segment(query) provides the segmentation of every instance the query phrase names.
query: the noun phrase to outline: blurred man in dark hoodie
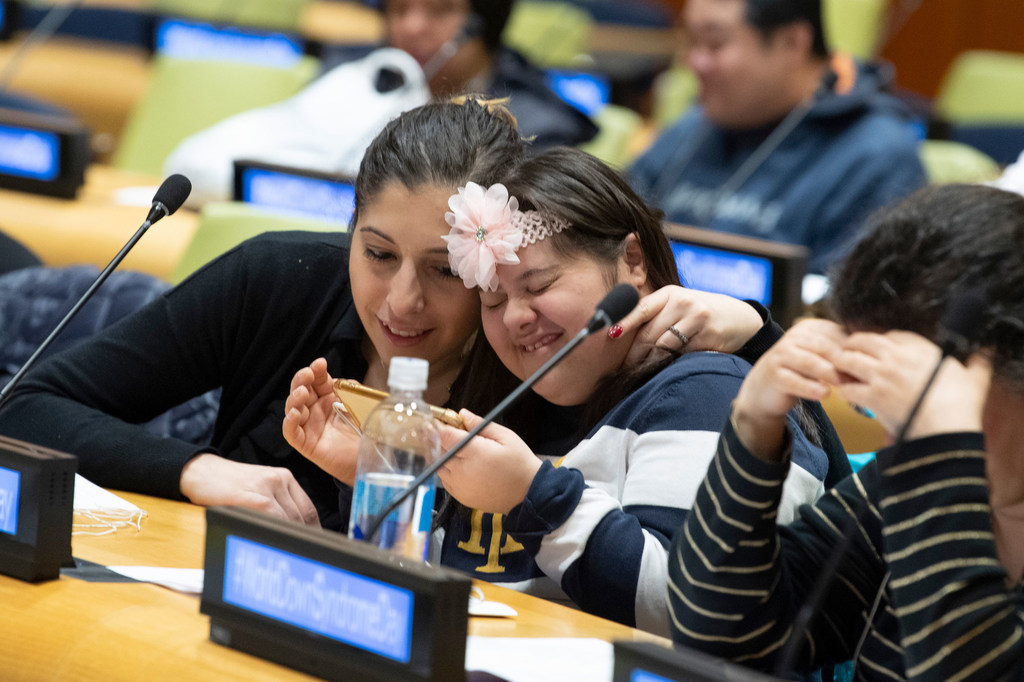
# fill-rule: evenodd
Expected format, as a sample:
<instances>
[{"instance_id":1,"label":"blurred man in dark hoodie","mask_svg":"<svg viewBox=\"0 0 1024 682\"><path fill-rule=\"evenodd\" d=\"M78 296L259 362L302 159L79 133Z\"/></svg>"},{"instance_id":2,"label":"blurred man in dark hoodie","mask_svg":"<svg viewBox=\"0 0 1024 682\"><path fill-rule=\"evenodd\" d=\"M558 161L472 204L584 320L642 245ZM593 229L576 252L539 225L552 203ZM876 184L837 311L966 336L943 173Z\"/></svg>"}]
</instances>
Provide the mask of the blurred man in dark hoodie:
<instances>
[{"instance_id":1,"label":"blurred man in dark hoodie","mask_svg":"<svg viewBox=\"0 0 1024 682\"><path fill-rule=\"evenodd\" d=\"M631 169L631 181L640 192L665 211L671 221L809 247L811 272L822 272L843 254L851 237L869 212L925 184L925 174L917 155L917 141L900 102L884 92L890 76L879 66L858 64L845 54L830 55L823 34L820 0L688 0L684 12L689 66L700 82L700 100L658 139Z\"/></svg>"},{"instance_id":2,"label":"blurred man in dark hoodie","mask_svg":"<svg viewBox=\"0 0 1024 682\"><path fill-rule=\"evenodd\" d=\"M484 93L497 97L510 97L508 107L515 117L524 136L533 137L535 149L555 145L576 145L590 140L596 133L596 127L586 115L564 102L547 86L544 73L517 52L502 45L501 37L514 5L514 0L382 0L381 6L385 21L386 43L412 55L424 70L433 96L447 96L463 92Z\"/></svg>"}]
</instances>

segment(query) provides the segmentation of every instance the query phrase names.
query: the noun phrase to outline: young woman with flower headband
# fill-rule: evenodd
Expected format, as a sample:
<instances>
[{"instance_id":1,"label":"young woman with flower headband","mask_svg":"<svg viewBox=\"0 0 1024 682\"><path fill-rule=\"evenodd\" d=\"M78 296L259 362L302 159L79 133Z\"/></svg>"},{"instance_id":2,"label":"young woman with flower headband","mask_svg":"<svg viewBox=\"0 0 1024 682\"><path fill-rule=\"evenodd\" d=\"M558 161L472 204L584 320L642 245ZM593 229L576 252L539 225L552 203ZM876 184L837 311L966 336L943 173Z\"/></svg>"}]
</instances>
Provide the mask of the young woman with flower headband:
<instances>
[{"instance_id":1,"label":"young woman with flower headband","mask_svg":"<svg viewBox=\"0 0 1024 682\"><path fill-rule=\"evenodd\" d=\"M732 355L695 351L626 368L631 330L618 338L593 334L534 386L544 400L582 413L578 444L562 460L540 457L508 426L490 425L438 473L448 493L470 510L446 517L442 562L468 571L475 576L548 597L569 598L586 611L665 635L670 631L665 598L668 542L685 515L715 451L716 439L750 364ZM598 301L617 283L629 282L644 296L678 281L674 260L661 228L660 214L646 206L610 168L581 151L561 148L522 163L502 185L466 185L450 201L448 245L452 266L468 286L479 289L486 344L478 341L466 372L468 379L459 398L480 410L488 409L511 385L531 374L585 325ZM810 442L793 417L793 467L780 518L792 518L797 506L819 497L828 465L825 453ZM504 422L527 433L552 414L527 403ZM463 432L445 427L444 446L454 446ZM475 425L480 417L463 409L467 428ZM501 547L493 558L488 549Z\"/></svg>"}]
</instances>

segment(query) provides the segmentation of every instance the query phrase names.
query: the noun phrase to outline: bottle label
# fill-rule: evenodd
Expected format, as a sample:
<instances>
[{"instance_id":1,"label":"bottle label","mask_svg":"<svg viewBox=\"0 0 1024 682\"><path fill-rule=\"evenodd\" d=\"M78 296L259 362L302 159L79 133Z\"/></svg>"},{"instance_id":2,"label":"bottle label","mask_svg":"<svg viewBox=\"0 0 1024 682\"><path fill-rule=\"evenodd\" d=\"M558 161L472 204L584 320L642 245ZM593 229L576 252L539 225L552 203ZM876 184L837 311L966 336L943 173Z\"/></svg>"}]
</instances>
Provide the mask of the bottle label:
<instances>
[{"instance_id":1,"label":"bottle label","mask_svg":"<svg viewBox=\"0 0 1024 682\"><path fill-rule=\"evenodd\" d=\"M420 486L415 495L407 498L381 522L376 538L370 539L365 536L367 530L393 498L406 488L412 481L414 477L410 475L379 473L372 473L357 479L354 490L350 532L351 537L358 540L371 541L382 549L425 561L432 518L435 490L432 484Z\"/></svg>"}]
</instances>

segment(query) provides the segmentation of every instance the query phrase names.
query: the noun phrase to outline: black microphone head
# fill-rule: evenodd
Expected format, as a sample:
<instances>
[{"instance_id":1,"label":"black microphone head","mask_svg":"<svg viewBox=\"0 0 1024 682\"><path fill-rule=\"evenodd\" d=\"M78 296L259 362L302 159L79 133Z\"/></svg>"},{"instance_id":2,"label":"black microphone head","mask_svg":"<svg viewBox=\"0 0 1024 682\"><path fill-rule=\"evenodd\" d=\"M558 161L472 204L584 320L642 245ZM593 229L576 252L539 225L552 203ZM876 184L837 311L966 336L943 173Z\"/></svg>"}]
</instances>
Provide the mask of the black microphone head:
<instances>
[{"instance_id":1,"label":"black microphone head","mask_svg":"<svg viewBox=\"0 0 1024 682\"><path fill-rule=\"evenodd\" d=\"M962 360L971 352L974 340L983 324L987 309L985 296L977 289L968 289L954 295L947 306L940 322L940 344L945 355L952 355Z\"/></svg>"},{"instance_id":2,"label":"black microphone head","mask_svg":"<svg viewBox=\"0 0 1024 682\"><path fill-rule=\"evenodd\" d=\"M636 288L627 283L620 283L613 288L601 301L597 306L595 313L587 327L589 334L601 328L615 323L635 308L639 300L639 294Z\"/></svg>"},{"instance_id":3,"label":"black microphone head","mask_svg":"<svg viewBox=\"0 0 1024 682\"><path fill-rule=\"evenodd\" d=\"M191 182L184 176L180 174L173 174L164 180L156 192L153 199L153 204L162 204L165 210L165 215L170 215L180 208L190 194L192 187Z\"/></svg>"}]
</instances>

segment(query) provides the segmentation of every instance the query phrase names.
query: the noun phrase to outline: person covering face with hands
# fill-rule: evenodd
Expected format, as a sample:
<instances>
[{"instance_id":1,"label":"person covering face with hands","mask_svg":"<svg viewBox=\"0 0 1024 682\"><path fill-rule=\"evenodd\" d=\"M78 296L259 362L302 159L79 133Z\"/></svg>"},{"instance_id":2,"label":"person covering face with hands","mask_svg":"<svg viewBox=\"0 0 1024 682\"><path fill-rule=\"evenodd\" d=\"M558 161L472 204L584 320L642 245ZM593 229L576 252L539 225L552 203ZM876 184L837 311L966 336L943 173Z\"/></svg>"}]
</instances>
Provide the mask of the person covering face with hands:
<instances>
[{"instance_id":1,"label":"person covering face with hands","mask_svg":"<svg viewBox=\"0 0 1024 682\"><path fill-rule=\"evenodd\" d=\"M840 324L818 319L800 323L758 361L741 388L695 506L703 523L693 514L677 532L670 556L670 601L675 641L761 669L776 670L786 642L796 637L795 673L852 659L862 679L1014 679L1023 669L1021 581L1024 568L1024 460L1020 448L1024 409L1024 317L1019 295L1024 285L1024 199L986 187L952 185L931 187L882 212L833 277L831 303ZM878 452L877 459L840 483L788 525L777 524L774 515L789 460L792 434L781 417L797 398L820 398L831 390L872 411L892 435L906 428L904 440ZM939 322L967 290L983 296L977 322L965 331L976 350L963 359L943 356L938 344L949 336ZM834 554L840 561L814 617L802 632L789 631ZM934 381L909 424L911 410L941 358ZM847 551L836 554L842 533L851 530Z\"/></svg>"}]
</instances>

